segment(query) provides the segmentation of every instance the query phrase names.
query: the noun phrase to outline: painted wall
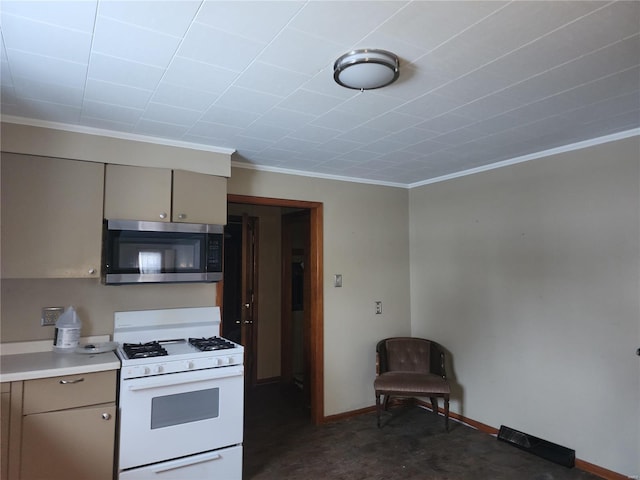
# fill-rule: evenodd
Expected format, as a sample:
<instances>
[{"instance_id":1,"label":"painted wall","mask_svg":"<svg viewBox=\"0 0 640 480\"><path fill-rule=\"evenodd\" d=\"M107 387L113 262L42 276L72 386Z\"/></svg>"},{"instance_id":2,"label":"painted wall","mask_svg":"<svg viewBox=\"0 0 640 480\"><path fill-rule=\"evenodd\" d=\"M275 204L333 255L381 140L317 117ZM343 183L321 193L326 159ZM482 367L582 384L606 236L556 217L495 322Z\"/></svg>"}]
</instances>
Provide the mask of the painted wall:
<instances>
[{"instance_id":1,"label":"painted wall","mask_svg":"<svg viewBox=\"0 0 640 480\"><path fill-rule=\"evenodd\" d=\"M54 326L40 327L41 307L74 305L82 322L81 336L113 334L114 312L119 311L186 307L209 306L216 305L216 284L199 284L133 285L109 286L101 284L99 279L5 279L0 282L1 308L1 342L7 342L54 339Z\"/></svg>"},{"instance_id":2,"label":"painted wall","mask_svg":"<svg viewBox=\"0 0 640 480\"><path fill-rule=\"evenodd\" d=\"M410 334L409 276L408 191L403 189L264 172L232 167L232 174L228 184L228 192L235 194L323 202L324 210L324 350L325 416L371 406L374 402L373 381L375 374L375 343L386 336ZM336 272L343 274L343 288L333 288L333 276ZM383 315L375 315L375 300L383 301Z\"/></svg>"},{"instance_id":3,"label":"painted wall","mask_svg":"<svg viewBox=\"0 0 640 480\"><path fill-rule=\"evenodd\" d=\"M411 292L412 334L431 338L443 344L451 354L449 372L455 384L452 410L499 429L502 424L575 449L578 458L627 475L640 475L640 359L634 354L640 343L640 138L631 138L414 189L410 193Z\"/></svg>"}]
</instances>

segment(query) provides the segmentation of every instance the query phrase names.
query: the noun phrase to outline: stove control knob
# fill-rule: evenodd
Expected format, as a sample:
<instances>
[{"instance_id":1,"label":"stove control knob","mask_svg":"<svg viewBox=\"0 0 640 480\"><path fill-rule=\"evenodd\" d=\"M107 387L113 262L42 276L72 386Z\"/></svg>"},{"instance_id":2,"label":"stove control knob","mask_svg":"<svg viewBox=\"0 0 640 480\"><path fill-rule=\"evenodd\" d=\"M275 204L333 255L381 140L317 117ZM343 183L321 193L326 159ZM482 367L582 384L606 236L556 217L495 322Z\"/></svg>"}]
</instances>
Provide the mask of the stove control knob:
<instances>
[{"instance_id":1,"label":"stove control knob","mask_svg":"<svg viewBox=\"0 0 640 480\"><path fill-rule=\"evenodd\" d=\"M154 368L154 373L156 373L158 374L163 372L163 367L160 365L156 365Z\"/></svg>"},{"instance_id":2,"label":"stove control knob","mask_svg":"<svg viewBox=\"0 0 640 480\"><path fill-rule=\"evenodd\" d=\"M185 364L185 368L189 370L194 368L194 362L192 361L186 361Z\"/></svg>"},{"instance_id":3,"label":"stove control knob","mask_svg":"<svg viewBox=\"0 0 640 480\"><path fill-rule=\"evenodd\" d=\"M150 368L148 367L143 367L142 370L143 375L147 375L150 374Z\"/></svg>"},{"instance_id":4,"label":"stove control knob","mask_svg":"<svg viewBox=\"0 0 640 480\"><path fill-rule=\"evenodd\" d=\"M216 366L219 366L223 364L223 359L219 357L215 359L215 362Z\"/></svg>"}]
</instances>

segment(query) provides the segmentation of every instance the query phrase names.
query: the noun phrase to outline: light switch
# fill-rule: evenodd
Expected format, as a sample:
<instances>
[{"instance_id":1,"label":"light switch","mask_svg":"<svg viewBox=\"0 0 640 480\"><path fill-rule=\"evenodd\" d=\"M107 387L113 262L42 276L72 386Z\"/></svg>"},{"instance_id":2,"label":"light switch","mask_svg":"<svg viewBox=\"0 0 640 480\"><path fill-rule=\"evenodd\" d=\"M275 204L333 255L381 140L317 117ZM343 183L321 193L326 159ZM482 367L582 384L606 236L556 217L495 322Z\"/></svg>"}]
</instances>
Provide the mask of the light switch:
<instances>
[{"instance_id":1,"label":"light switch","mask_svg":"<svg viewBox=\"0 0 640 480\"><path fill-rule=\"evenodd\" d=\"M334 287L342 287L342 274L335 274L334 277Z\"/></svg>"},{"instance_id":2,"label":"light switch","mask_svg":"<svg viewBox=\"0 0 640 480\"><path fill-rule=\"evenodd\" d=\"M375 304L375 313L378 314L382 314L382 302L380 301L376 301Z\"/></svg>"}]
</instances>

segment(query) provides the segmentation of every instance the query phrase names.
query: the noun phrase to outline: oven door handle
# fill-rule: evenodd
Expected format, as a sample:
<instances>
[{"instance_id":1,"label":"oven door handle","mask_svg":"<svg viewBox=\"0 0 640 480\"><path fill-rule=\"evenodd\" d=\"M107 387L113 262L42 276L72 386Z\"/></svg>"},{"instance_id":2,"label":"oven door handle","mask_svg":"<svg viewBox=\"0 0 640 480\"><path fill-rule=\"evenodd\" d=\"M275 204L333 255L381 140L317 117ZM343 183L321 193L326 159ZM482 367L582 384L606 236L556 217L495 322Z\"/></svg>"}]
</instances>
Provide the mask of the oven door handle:
<instances>
[{"instance_id":1,"label":"oven door handle","mask_svg":"<svg viewBox=\"0 0 640 480\"><path fill-rule=\"evenodd\" d=\"M153 472L155 474L161 474L169 471L204 463L221 459L222 455L213 453L209 456L205 458L201 458L195 461L191 459L187 458L182 460L178 460L174 461L171 465L162 468L154 469Z\"/></svg>"},{"instance_id":2,"label":"oven door handle","mask_svg":"<svg viewBox=\"0 0 640 480\"><path fill-rule=\"evenodd\" d=\"M165 388L177 385L214 381L218 379L235 377L238 376L243 376L243 370L234 370L231 372L226 372L223 374L215 374L217 375L202 378L186 379L174 381L154 382L154 383L131 385L128 388L129 391L137 391L160 388ZM161 376L165 379L166 379L166 376Z\"/></svg>"}]
</instances>

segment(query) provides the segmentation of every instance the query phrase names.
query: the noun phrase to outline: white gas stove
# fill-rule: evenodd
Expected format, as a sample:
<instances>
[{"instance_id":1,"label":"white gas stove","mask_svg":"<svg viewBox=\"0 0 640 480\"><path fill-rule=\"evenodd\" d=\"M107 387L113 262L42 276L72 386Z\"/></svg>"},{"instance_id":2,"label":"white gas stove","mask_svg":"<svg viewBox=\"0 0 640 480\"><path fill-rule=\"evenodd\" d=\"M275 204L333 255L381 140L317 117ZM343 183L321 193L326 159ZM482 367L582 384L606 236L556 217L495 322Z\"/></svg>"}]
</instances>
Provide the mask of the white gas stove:
<instances>
[{"instance_id":1,"label":"white gas stove","mask_svg":"<svg viewBox=\"0 0 640 480\"><path fill-rule=\"evenodd\" d=\"M113 340L120 344L117 351L122 364L121 376L125 379L236 365L243 365L244 350L242 346L220 337L220 311L218 307L200 307L160 310L115 312Z\"/></svg>"},{"instance_id":2,"label":"white gas stove","mask_svg":"<svg viewBox=\"0 0 640 480\"><path fill-rule=\"evenodd\" d=\"M157 478L183 480L209 478L242 479L243 406L244 392L243 346L220 337L220 311L217 306L158 310L115 312L113 340L119 343L117 353L121 361L119 402L120 428L118 480Z\"/></svg>"}]
</instances>

